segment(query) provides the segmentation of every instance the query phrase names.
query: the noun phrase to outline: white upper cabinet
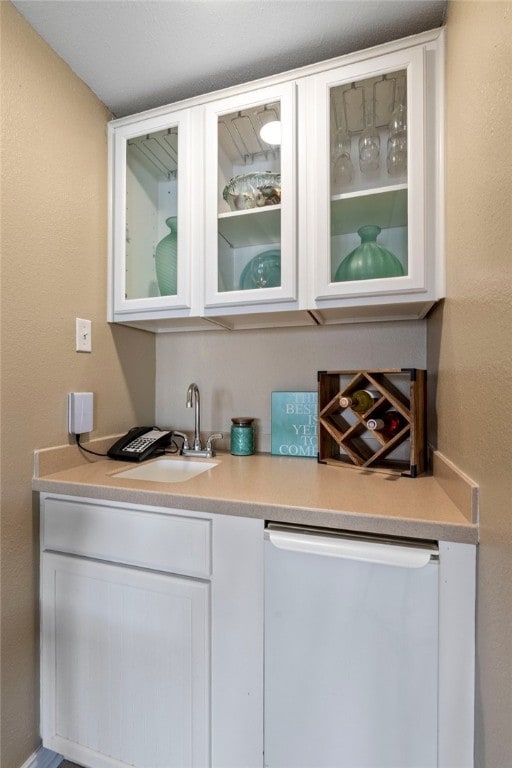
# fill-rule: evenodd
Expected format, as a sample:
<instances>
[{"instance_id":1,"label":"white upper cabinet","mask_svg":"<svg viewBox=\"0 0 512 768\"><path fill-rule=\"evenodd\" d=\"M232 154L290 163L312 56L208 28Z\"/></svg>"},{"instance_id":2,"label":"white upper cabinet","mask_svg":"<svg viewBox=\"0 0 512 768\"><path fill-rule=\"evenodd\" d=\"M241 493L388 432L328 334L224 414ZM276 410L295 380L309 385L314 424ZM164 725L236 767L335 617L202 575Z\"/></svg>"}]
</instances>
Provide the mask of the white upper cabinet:
<instances>
[{"instance_id":1,"label":"white upper cabinet","mask_svg":"<svg viewBox=\"0 0 512 768\"><path fill-rule=\"evenodd\" d=\"M193 155L195 114L189 109L179 110L167 110L164 114L145 117L126 118L110 124L109 131L111 208L110 213L110 255L109 320L129 323L156 330L164 329L171 317L173 327L182 330L202 327L200 297L201 290L197 278L201 271L195 262L198 247L194 211L202 205L201 190L195 182L197 158Z\"/></svg>"},{"instance_id":2,"label":"white upper cabinet","mask_svg":"<svg viewBox=\"0 0 512 768\"><path fill-rule=\"evenodd\" d=\"M317 310L320 322L339 322L348 312L358 317L423 316L438 297L433 272L429 265L434 258L436 228L427 224L426 207L434 199L428 185L436 178L436 144L427 124L432 115L427 113L427 59L425 46L415 46L345 66L337 67L311 77L305 85L305 97L316 106L306 116L308 179L311 201L305 212L308 217L308 253L310 274L308 308Z\"/></svg>"},{"instance_id":3,"label":"white upper cabinet","mask_svg":"<svg viewBox=\"0 0 512 768\"><path fill-rule=\"evenodd\" d=\"M232 329L423 317L444 292L443 225L442 61L443 33L438 30L413 37L139 115L110 123L111 185L111 254L109 319L155 330Z\"/></svg>"},{"instance_id":4,"label":"white upper cabinet","mask_svg":"<svg viewBox=\"0 0 512 768\"><path fill-rule=\"evenodd\" d=\"M206 232L205 247L206 307L247 306L297 301L296 236L295 86L292 82L213 102L205 108ZM271 132L265 141L265 127Z\"/></svg>"}]
</instances>

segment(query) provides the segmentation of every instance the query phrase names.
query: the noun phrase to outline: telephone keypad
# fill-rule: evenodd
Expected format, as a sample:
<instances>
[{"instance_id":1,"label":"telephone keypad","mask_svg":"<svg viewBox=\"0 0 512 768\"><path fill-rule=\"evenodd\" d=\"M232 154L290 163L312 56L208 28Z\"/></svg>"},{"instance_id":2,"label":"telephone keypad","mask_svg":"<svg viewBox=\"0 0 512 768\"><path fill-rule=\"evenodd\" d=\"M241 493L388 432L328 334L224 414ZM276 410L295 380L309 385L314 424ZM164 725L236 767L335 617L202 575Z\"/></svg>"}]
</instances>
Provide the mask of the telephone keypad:
<instances>
[{"instance_id":1,"label":"telephone keypad","mask_svg":"<svg viewBox=\"0 0 512 768\"><path fill-rule=\"evenodd\" d=\"M168 432L162 432L154 430L135 439L123 449L133 453L141 453L145 451L148 446L149 446Z\"/></svg>"},{"instance_id":2,"label":"telephone keypad","mask_svg":"<svg viewBox=\"0 0 512 768\"><path fill-rule=\"evenodd\" d=\"M128 445L125 450L132 452L136 452L141 453L149 445L154 441L154 437L153 439L143 438L138 438Z\"/></svg>"}]
</instances>

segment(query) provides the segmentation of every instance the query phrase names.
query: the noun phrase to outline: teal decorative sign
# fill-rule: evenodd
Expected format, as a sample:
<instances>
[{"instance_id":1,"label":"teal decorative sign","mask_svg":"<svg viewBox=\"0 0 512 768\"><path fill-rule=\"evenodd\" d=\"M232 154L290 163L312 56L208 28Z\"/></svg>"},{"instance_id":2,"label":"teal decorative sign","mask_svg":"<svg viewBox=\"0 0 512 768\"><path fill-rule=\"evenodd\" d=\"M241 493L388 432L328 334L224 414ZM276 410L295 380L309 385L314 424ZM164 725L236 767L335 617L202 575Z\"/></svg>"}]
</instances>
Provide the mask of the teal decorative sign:
<instances>
[{"instance_id":1,"label":"teal decorative sign","mask_svg":"<svg viewBox=\"0 0 512 768\"><path fill-rule=\"evenodd\" d=\"M318 400L317 392L286 392L272 392L271 399L271 451L272 455L303 457L317 457L318 450L317 446Z\"/></svg>"}]
</instances>

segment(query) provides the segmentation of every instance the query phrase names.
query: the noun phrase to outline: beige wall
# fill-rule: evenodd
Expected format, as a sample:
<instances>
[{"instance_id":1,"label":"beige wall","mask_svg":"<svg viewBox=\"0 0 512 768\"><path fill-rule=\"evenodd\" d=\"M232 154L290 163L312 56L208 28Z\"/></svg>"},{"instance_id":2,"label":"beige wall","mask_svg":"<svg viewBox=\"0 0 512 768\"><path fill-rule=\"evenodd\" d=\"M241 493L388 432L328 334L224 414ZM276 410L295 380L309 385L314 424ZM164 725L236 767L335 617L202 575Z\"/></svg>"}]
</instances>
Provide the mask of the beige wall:
<instances>
[{"instance_id":1,"label":"beige wall","mask_svg":"<svg viewBox=\"0 0 512 768\"><path fill-rule=\"evenodd\" d=\"M512 414L512 107L512 4L508 2L459 2L449 2L447 22L446 102L447 220L447 299L428 322L428 361L431 372L438 368L437 392L432 394L437 416L437 444L440 450L481 485L481 544L479 556L477 640L477 704L476 765L480 768L503 768L512 764L512 465L508 424Z\"/></svg>"},{"instance_id":2,"label":"beige wall","mask_svg":"<svg viewBox=\"0 0 512 768\"><path fill-rule=\"evenodd\" d=\"M1 518L2 680L2 723L0 764L5 768L19 768L38 745L37 518L33 512L30 492L33 448L68 443L66 403L67 391L88 390L95 392L95 429L91 437L125 430L126 425L154 419L154 336L130 329L110 328L106 322L107 164L106 123L110 116L102 104L38 36L8 2L1 2L1 66L2 214L1 372L2 472ZM74 324L76 316L92 319L93 353L81 354L74 352Z\"/></svg>"}]
</instances>

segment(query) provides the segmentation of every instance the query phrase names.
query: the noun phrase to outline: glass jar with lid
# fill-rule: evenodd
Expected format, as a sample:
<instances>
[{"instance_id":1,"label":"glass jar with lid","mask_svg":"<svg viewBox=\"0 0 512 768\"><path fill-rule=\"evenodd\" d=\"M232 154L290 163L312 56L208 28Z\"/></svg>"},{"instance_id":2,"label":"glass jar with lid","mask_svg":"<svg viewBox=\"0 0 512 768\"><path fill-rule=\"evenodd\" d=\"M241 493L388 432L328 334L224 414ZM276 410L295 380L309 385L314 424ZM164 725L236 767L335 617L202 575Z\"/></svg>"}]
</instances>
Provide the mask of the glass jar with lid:
<instances>
[{"instance_id":1,"label":"glass jar with lid","mask_svg":"<svg viewBox=\"0 0 512 768\"><path fill-rule=\"evenodd\" d=\"M240 456L245 455L252 455L254 452L254 432L253 423L254 419L251 417L232 417L231 436L231 445L230 450L231 454Z\"/></svg>"}]
</instances>

